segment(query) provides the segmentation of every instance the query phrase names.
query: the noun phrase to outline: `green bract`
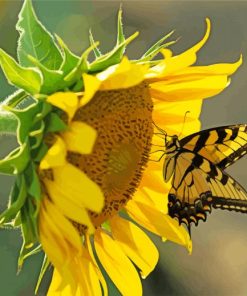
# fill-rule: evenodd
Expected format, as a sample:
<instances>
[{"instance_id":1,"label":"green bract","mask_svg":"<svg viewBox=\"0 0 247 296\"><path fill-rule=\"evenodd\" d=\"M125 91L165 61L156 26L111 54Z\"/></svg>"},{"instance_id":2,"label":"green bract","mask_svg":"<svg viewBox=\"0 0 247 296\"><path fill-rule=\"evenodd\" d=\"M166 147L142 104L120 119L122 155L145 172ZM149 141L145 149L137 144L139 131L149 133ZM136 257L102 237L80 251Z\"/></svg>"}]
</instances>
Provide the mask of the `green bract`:
<instances>
[{"instance_id":1,"label":"green bract","mask_svg":"<svg viewBox=\"0 0 247 296\"><path fill-rule=\"evenodd\" d=\"M38 176L38 166L48 149L43 138L49 133L56 133L64 130L68 127L60 117L60 110L45 101L47 96L60 91L83 91L83 84L82 73L93 74L104 70L110 66L120 63L126 50L126 46L137 36L138 32L127 38L123 37L122 10L119 10L118 19L118 29L116 45L109 53L102 54L90 31L89 35L90 47L80 56L75 56L61 38L57 36L53 37L40 22L35 15L32 5L31 0L25 0L16 27L20 34L17 49L18 62L0 48L0 65L9 83L17 87L17 91L0 103L0 132L16 135L19 146L8 155L0 161L0 173L16 176L16 181L10 194L8 207L0 216L0 226L22 227L23 243L18 263L20 269L25 258L39 251L37 221L41 199L41 186ZM137 63L154 63L158 61L151 61L159 52L163 48L175 42L163 43L172 33L172 32L155 43L139 60L131 61ZM93 51L95 59L89 64L88 56ZM47 260L45 259L43 268L47 268Z\"/></svg>"}]
</instances>

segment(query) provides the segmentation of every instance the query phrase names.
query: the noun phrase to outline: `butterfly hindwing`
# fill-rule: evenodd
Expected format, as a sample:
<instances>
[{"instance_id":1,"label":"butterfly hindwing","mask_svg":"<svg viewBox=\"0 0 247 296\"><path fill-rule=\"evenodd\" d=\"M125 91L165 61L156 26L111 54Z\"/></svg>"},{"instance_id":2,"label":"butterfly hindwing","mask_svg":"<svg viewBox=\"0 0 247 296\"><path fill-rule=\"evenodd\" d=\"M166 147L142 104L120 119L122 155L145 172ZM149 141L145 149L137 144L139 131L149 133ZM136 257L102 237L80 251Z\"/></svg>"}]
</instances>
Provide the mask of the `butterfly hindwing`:
<instances>
[{"instance_id":1,"label":"butterfly hindwing","mask_svg":"<svg viewBox=\"0 0 247 296\"><path fill-rule=\"evenodd\" d=\"M177 155L176 164L172 182L172 188L169 194L169 214L173 217L177 217L180 223L184 223L188 226L192 221L197 225L199 220L206 220L206 212L211 211L211 207L210 203L212 195L207 179L209 170L209 162L199 155L199 156L189 151L182 151Z\"/></svg>"}]
</instances>

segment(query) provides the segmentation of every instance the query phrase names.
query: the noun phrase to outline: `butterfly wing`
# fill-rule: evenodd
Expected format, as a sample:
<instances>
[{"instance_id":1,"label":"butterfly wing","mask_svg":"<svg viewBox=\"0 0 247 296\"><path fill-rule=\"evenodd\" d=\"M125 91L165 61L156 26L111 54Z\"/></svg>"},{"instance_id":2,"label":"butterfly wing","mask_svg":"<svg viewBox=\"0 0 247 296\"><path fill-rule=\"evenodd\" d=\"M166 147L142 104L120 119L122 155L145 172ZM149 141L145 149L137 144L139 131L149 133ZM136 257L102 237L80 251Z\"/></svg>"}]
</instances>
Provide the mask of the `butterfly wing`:
<instances>
[{"instance_id":1,"label":"butterfly wing","mask_svg":"<svg viewBox=\"0 0 247 296\"><path fill-rule=\"evenodd\" d=\"M191 151L202 156L220 168L223 169L230 165L243 156L247 153L247 124L240 124L238 125L224 126L216 128L209 129L198 132L181 139L180 143L182 147L187 150Z\"/></svg>"},{"instance_id":2,"label":"butterfly wing","mask_svg":"<svg viewBox=\"0 0 247 296\"><path fill-rule=\"evenodd\" d=\"M176 161L176 165L174 171L172 183L172 187L169 194L169 203L168 207L170 216L177 217L180 223L185 223L188 227L192 221L197 225L199 220L206 220L207 212L211 212L211 207L238 211L247 212L247 193L244 188L228 175L210 161L199 154L183 149L177 154Z\"/></svg>"}]
</instances>

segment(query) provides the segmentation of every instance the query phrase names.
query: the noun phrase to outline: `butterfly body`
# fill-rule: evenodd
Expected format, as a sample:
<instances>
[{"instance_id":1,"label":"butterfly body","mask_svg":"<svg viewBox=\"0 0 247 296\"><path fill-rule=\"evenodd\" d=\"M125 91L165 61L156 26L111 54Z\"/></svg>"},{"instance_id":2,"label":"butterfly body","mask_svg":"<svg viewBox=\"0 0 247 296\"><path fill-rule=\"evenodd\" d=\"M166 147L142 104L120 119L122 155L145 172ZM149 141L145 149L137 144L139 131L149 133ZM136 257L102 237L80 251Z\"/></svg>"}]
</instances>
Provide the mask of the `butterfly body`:
<instances>
[{"instance_id":1,"label":"butterfly body","mask_svg":"<svg viewBox=\"0 0 247 296\"><path fill-rule=\"evenodd\" d=\"M185 223L188 227L192 223L198 224L199 220L206 220L207 216L207 212L211 212L212 208L218 208L247 213L247 192L242 186L224 171L225 168L232 164L247 153L247 125L242 124L238 125L226 126L206 130L190 135L180 140L175 135L168 141L165 135L165 157L163 171L164 180L168 182L171 178L172 186L168 196L169 202L168 207L170 216L178 219L180 223Z\"/></svg>"}]
</instances>

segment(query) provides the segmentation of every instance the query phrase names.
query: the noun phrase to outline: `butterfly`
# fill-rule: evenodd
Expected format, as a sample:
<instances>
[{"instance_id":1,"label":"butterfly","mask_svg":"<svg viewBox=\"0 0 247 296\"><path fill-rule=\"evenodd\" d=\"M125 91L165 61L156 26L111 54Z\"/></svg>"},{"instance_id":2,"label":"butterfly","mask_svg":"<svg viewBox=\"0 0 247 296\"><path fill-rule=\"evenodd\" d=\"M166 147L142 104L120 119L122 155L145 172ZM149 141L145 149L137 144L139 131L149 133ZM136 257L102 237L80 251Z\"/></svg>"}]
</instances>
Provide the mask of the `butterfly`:
<instances>
[{"instance_id":1,"label":"butterfly","mask_svg":"<svg viewBox=\"0 0 247 296\"><path fill-rule=\"evenodd\" d=\"M165 156L163 168L163 175L165 182L171 181L172 186L168 196L168 208L170 216L178 219L179 224L183 223L188 227L189 233L191 223L198 225L199 220L207 221L207 213L211 213L212 207L218 209L247 213L247 192L242 186L224 171L225 169L247 153L247 124L239 124L208 129L187 136L179 140L178 136L168 136L165 131L159 128L165 140L165 151L162 157Z\"/></svg>"}]
</instances>

